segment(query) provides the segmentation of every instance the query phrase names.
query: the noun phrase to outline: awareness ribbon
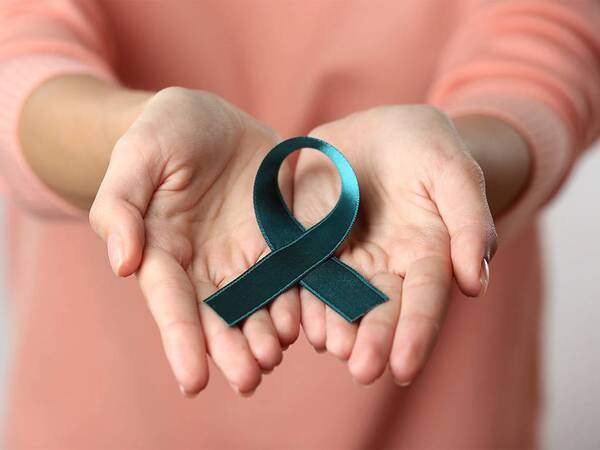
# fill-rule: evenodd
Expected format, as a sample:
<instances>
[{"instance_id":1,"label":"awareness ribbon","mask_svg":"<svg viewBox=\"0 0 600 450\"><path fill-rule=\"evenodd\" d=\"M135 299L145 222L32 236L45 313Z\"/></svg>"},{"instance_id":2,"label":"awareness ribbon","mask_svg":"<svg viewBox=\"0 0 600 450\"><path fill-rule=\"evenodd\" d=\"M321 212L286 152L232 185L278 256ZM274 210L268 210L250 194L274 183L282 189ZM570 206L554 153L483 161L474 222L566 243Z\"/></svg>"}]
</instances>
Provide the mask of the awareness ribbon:
<instances>
[{"instance_id":1,"label":"awareness ribbon","mask_svg":"<svg viewBox=\"0 0 600 450\"><path fill-rule=\"evenodd\" d=\"M297 283L307 289L348 321L353 322L377 305L387 300L387 296L371 284L362 275L332 255L348 235L357 217L359 205L359 187L357 178L350 164L338 149L325 141L309 137L295 137L279 143L264 158L255 176L253 198L256 218L263 237L272 251L245 272L207 298L205 302L231 326L237 323L268 303ZM334 208L318 223L307 229L295 219L285 203L278 186L278 174L280 166L288 155L301 148L312 148L325 154L335 165L341 179L341 194Z\"/></svg>"}]
</instances>

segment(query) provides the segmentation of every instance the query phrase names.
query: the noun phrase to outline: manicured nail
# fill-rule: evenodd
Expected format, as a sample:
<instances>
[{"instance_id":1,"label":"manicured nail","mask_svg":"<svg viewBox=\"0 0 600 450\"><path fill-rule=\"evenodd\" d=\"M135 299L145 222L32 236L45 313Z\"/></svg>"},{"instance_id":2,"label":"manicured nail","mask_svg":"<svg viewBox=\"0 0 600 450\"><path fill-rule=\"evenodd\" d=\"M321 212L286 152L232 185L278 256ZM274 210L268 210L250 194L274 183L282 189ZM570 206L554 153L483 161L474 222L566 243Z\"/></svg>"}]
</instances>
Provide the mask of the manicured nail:
<instances>
[{"instance_id":1,"label":"manicured nail","mask_svg":"<svg viewBox=\"0 0 600 450\"><path fill-rule=\"evenodd\" d=\"M107 243L107 247L109 259L113 271L117 274L123 261L122 240L118 234L112 233L108 238Z\"/></svg>"},{"instance_id":2,"label":"manicured nail","mask_svg":"<svg viewBox=\"0 0 600 450\"><path fill-rule=\"evenodd\" d=\"M481 289L480 293L477 297L483 297L487 290L489 283L490 272L489 265L487 258L483 258L481 266L480 277Z\"/></svg>"}]
</instances>

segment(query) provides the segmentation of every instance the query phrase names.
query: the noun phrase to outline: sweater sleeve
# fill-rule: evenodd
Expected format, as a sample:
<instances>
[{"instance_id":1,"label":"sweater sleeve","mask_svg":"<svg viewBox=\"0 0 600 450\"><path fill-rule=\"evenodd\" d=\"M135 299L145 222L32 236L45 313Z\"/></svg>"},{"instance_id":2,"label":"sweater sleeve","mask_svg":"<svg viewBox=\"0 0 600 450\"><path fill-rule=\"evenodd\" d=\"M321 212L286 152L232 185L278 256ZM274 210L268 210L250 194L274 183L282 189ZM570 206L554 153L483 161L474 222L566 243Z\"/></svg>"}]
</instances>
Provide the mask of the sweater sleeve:
<instances>
[{"instance_id":1,"label":"sweater sleeve","mask_svg":"<svg viewBox=\"0 0 600 450\"><path fill-rule=\"evenodd\" d=\"M0 174L2 178L4 191L9 194L16 203L30 212L46 218L73 219L87 219L85 212L69 203L51 189L38 177L25 160L19 141L18 126L20 113L28 96L47 79L63 74L88 74L115 83L117 79L111 65L111 47L101 10L95 2L90 0L0 0Z\"/></svg>"},{"instance_id":2,"label":"sweater sleeve","mask_svg":"<svg viewBox=\"0 0 600 450\"><path fill-rule=\"evenodd\" d=\"M443 109L452 117L475 113L493 115L513 126L527 142L531 153L532 166L529 182L513 206L496 220L500 237L504 239L533 218L543 205L548 202L564 182L577 158L598 136L600 129L600 18L600 2L593 0L479 0L480 5L460 24L448 45L429 96L429 102Z\"/></svg>"}]
</instances>

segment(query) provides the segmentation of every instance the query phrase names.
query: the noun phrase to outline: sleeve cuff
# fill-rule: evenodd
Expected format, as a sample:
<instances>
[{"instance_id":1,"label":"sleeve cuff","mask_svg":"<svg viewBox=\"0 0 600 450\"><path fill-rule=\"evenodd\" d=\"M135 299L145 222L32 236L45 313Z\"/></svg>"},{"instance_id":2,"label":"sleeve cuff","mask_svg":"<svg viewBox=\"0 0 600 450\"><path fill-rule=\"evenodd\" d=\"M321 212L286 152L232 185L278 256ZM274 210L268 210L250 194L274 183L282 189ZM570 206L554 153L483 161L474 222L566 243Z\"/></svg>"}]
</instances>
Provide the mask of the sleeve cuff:
<instances>
[{"instance_id":1,"label":"sleeve cuff","mask_svg":"<svg viewBox=\"0 0 600 450\"><path fill-rule=\"evenodd\" d=\"M531 167L528 182L519 197L509 209L496 218L498 233L505 239L518 230L521 226L532 221L541 207L549 201L561 186L575 161L574 142L573 134L562 117L545 103L533 98L517 95L491 93L483 91L462 89L441 98L432 97L432 103L443 110L452 118L469 114L483 114L496 117L512 126L527 142L531 156Z\"/></svg>"},{"instance_id":2,"label":"sleeve cuff","mask_svg":"<svg viewBox=\"0 0 600 450\"><path fill-rule=\"evenodd\" d=\"M36 54L20 56L0 62L0 168L5 190L11 193L20 205L46 218L66 218L87 220L87 212L71 204L50 188L38 177L24 157L19 139L19 119L26 100L35 89L48 79L62 74L86 74L117 84L117 78L110 68L99 64L95 65L56 55Z\"/></svg>"}]
</instances>

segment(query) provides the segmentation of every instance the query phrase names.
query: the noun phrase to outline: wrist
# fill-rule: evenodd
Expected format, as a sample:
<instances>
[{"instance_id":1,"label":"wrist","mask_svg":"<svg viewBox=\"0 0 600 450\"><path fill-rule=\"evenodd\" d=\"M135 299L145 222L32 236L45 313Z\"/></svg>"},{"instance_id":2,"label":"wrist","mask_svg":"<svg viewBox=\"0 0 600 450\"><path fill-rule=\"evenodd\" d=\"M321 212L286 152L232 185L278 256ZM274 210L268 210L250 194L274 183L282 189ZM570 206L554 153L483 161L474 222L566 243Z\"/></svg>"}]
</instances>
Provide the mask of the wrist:
<instances>
[{"instance_id":1,"label":"wrist","mask_svg":"<svg viewBox=\"0 0 600 450\"><path fill-rule=\"evenodd\" d=\"M73 205L86 209L91 205L106 170L112 149L118 138L133 122L143 103L143 99L152 94L129 90L117 85L85 75L65 75L49 79L37 88L26 100L20 119L19 135L24 156L32 170L47 186Z\"/></svg>"},{"instance_id":2,"label":"wrist","mask_svg":"<svg viewBox=\"0 0 600 450\"><path fill-rule=\"evenodd\" d=\"M134 90L122 87L118 87L110 90L100 104L101 131L105 144L105 163L108 164L112 150L118 139L131 127L146 105L149 99L156 94L151 91Z\"/></svg>"},{"instance_id":3,"label":"wrist","mask_svg":"<svg viewBox=\"0 0 600 450\"><path fill-rule=\"evenodd\" d=\"M493 217L497 217L507 210L515 203L526 187L529 178L531 161L530 151L526 142L517 131L501 119L488 115L473 114L460 116L453 119L454 124L467 150L483 170L486 186L486 194Z\"/></svg>"}]
</instances>

